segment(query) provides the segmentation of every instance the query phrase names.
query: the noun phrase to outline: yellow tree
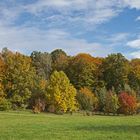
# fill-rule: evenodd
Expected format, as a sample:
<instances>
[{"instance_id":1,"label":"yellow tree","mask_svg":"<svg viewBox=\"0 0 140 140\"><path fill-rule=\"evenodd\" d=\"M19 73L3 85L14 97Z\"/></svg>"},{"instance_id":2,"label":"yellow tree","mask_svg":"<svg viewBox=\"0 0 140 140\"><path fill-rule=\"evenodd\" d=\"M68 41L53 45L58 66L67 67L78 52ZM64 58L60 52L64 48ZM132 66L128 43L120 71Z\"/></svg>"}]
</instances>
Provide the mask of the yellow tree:
<instances>
[{"instance_id":1,"label":"yellow tree","mask_svg":"<svg viewBox=\"0 0 140 140\"><path fill-rule=\"evenodd\" d=\"M53 105L55 109L53 110L56 112L63 112L70 111L70 112L75 110L76 108L76 100L75 98L76 94L76 90L70 82L68 78L64 72L62 71L59 72L55 71L54 71L50 78L50 81L48 87L48 91L47 95L48 101L52 107L52 105Z\"/></svg>"}]
</instances>

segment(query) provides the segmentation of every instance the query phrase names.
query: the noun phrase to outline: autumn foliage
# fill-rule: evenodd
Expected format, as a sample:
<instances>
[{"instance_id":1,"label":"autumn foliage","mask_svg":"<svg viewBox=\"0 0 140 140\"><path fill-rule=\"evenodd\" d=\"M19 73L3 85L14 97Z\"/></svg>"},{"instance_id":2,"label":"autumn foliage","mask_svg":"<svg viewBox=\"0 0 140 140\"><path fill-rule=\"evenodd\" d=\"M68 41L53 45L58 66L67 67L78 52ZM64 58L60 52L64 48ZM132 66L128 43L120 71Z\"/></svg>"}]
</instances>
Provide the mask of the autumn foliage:
<instances>
[{"instance_id":1,"label":"autumn foliage","mask_svg":"<svg viewBox=\"0 0 140 140\"><path fill-rule=\"evenodd\" d=\"M83 88L82 88L78 91L77 95L77 99L80 105L80 107L82 110L95 111L98 107L98 98L94 95L96 94L92 93L92 91L85 87Z\"/></svg>"},{"instance_id":2,"label":"autumn foliage","mask_svg":"<svg viewBox=\"0 0 140 140\"><path fill-rule=\"evenodd\" d=\"M76 90L70 82L68 78L65 74L64 72L60 71L61 72L54 71L50 78L50 80L48 86L47 93L46 97L47 95L47 100L49 104L49 108L50 106L52 107L53 105L54 109L54 112L59 113L64 113L69 111L71 112L76 110L76 100L75 98L76 94Z\"/></svg>"},{"instance_id":3,"label":"autumn foliage","mask_svg":"<svg viewBox=\"0 0 140 140\"><path fill-rule=\"evenodd\" d=\"M120 113L123 113L127 115L129 114L133 114L136 113L136 106L137 108L136 98L131 95L129 95L125 92L123 92L119 94L119 98L120 110L119 109Z\"/></svg>"},{"instance_id":4,"label":"autumn foliage","mask_svg":"<svg viewBox=\"0 0 140 140\"><path fill-rule=\"evenodd\" d=\"M119 103L117 95L110 91L106 94L105 100L104 107L103 109L105 113L109 114L110 113L117 114L117 112L119 108Z\"/></svg>"},{"instance_id":5,"label":"autumn foliage","mask_svg":"<svg viewBox=\"0 0 140 140\"><path fill-rule=\"evenodd\" d=\"M114 114L121 113L129 115L130 114L139 113L140 96L140 59L134 59L130 61L125 58L122 54L111 54L104 58L94 57L92 55L84 53L77 54L76 56L68 56L63 50L59 49L55 50L51 53L45 52L38 52L36 51L32 52L30 56L25 55L18 52L13 52L5 48L0 52L0 110L16 109L32 109L34 113L39 113L45 111L62 114L64 113L78 111L82 110L90 112L103 112L109 114Z\"/></svg>"}]
</instances>

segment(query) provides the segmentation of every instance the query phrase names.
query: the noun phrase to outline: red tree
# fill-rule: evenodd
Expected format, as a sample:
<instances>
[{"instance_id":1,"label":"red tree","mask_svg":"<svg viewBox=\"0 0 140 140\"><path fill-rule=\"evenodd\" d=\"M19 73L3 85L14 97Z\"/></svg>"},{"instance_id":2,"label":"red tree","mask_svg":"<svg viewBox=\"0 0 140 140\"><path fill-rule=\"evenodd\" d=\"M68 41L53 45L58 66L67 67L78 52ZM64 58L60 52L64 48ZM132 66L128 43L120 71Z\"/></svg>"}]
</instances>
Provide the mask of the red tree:
<instances>
[{"instance_id":1,"label":"red tree","mask_svg":"<svg viewBox=\"0 0 140 140\"><path fill-rule=\"evenodd\" d=\"M119 99L120 109L120 113L123 113L127 115L130 114L134 114L136 111L136 106L137 106L136 102L136 98L131 95L129 95L125 92L123 92L119 94Z\"/></svg>"}]
</instances>

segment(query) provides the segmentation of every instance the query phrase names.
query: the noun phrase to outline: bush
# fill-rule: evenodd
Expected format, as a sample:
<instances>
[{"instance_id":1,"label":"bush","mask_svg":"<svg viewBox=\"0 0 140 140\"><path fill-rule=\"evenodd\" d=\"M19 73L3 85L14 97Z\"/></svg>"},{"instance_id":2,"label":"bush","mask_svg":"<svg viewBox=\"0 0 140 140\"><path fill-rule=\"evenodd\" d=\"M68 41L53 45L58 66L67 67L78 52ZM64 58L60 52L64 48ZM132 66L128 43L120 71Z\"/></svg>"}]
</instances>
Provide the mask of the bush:
<instances>
[{"instance_id":1,"label":"bush","mask_svg":"<svg viewBox=\"0 0 140 140\"><path fill-rule=\"evenodd\" d=\"M119 109L120 113L124 113L124 114L128 115L136 113L137 106L136 99L134 96L130 95L129 96L126 92L122 92L121 94L120 92L118 99L119 97L119 101L120 107Z\"/></svg>"},{"instance_id":2,"label":"bush","mask_svg":"<svg viewBox=\"0 0 140 140\"><path fill-rule=\"evenodd\" d=\"M33 112L35 113L39 113L45 110L45 105L46 105L44 100L42 100L39 98L35 100L35 105L33 107Z\"/></svg>"},{"instance_id":3,"label":"bush","mask_svg":"<svg viewBox=\"0 0 140 140\"><path fill-rule=\"evenodd\" d=\"M54 105L49 105L48 110L50 113L55 113L56 112L55 107Z\"/></svg>"},{"instance_id":4,"label":"bush","mask_svg":"<svg viewBox=\"0 0 140 140\"><path fill-rule=\"evenodd\" d=\"M97 93L97 95L99 102L99 111L104 111L104 109L103 109L105 105L106 96L108 92L107 91L105 87L101 88Z\"/></svg>"},{"instance_id":5,"label":"bush","mask_svg":"<svg viewBox=\"0 0 140 140\"><path fill-rule=\"evenodd\" d=\"M11 109L11 104L8 100L4 98L0 98L0 111L8 110Z\"/></svg>"},{"instance_id":6,"label":"bush","mask_svg":"<svg viewBox=\"0 0 140 140\"><path fill-rule=\"evenodd\" d=\"M111 113L116 114L118 109L119 109L119 103L117 95L114 93L111 92L113 91L109 91L106 96L105 101L104 108L103 109L105 113Z\"/></svg>"},{"instance_id":7,"label":"bush","mask_svg":"<svg viewBox=\"0 0 140 140\"><path fill-rule=\"evenodd\" d=\"M82 110L95 111L98 107L98 99L97 98L88 88L84 87L85 88L81 88L77 94L77 98L79 105L80 103L80 107Z\"/></svg>"}]
</instances>

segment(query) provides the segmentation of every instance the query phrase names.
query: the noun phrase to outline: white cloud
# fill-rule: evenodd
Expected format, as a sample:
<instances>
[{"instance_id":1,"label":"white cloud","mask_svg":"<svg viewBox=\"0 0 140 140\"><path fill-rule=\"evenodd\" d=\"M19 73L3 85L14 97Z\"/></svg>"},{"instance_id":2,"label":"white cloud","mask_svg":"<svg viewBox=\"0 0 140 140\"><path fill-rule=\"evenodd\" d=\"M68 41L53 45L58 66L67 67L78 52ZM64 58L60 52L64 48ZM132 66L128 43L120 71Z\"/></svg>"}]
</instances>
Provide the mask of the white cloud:
<instances>
[{"instance_id":1,"label":"white cloud","mask_svg":"<svg viewBox=\"0 0 140 140\"><path fill-rule=\"evenodd\" d=\"M140 58L140 51L135 51L137 52L132 52L130 55L134 58Z\"/></svg>"},{"instance_id":2,"label":"white cloud","mask_svg":"<svg viewBox=\"0 0 140 140\"><path fill-rule=\"evenodd\" d=\"M67 52L68 54L72 55L76 54L80 52L84 52L89 53L95 56L106 56L110 51L111 53L112 49L95 42L91 43L88 42L84 39L78 39L72 38L70 34L64 31L56 29L50 30L49 30L46 32L39 30L35 28L20 28L20 31L19 28L12 27L8 28L6 27L0 26L0 31L1 29L0 36L0 48L7 47L12 50L15 51L20 51L20 52L28 54L35 50L42 51L46 51L50 52L55 49L60 48Z\"/></svg>"},{"instance_id":3,"label":"white cloud","mask_svg":"<svg viewBox=\"0 0 140 140\"><path fill-rule=\"evenodd\" d=\"M72 25L75 25L75 23L79 24L90 25L88 24L95 25L100 24L107 21L118 14L120 11L120 7L119 3L115 0L108 1L104 0L98 0L100 1L94 0L50 0L43 0L45 1L40 0L36 3L34 3L26 6L25 9L29 12L39 17L43 16L44 17L44 12L46 12L46 15L44 19L47 21L53 22L54 21L60 24L66 24L70 22L74 24ZM55 11L52 16L50 11L52 10Z\"/></svg>"},{"instance_id":4,"label":"white cloud","mask_svg":"<svg viewBox=\"0 0 140 140\"><path fill-rule=\"evenodd\" d=\"M137 50L130 53L130 57L135 58L140 58L140 38L133 40L128 42L127 45L128 46L134 49L135 49Z\"/></svg>"},{"instance_id":5,"label":"white cloud","mask_svg":"<svg viewBox=\"0 0 140 140\"><path fill-rule=\"evenodd\" d=\"M1 19L0 21L6 23L6 22L11 24L15 20L23 13L29 13L36 17L35 19L40 19L40 22L44 22L44 21L51 25L51 24L60 25L65 25L66 26L69 22L74 25L79 25L79 23L82 24L87 27L90 25L94 26L108 21L112 18L116 16L126 7L140 9L140 0L38 0L35 2L25 4L18 2L14 0L9 0L9 2L5 2L0 2L0 15ZM8 4L9 3L10 6L7 6Z\"/></svg>"},{"instance_id":6,"label":"white cloud","mask_svg":"<svg viewBox=\"0 0 140 140\"><path fill-rule=\"evenodd\" d=\"M9 6L0 3L0 47L7 47L13 50L16 50L24 53L28 53L34 50L47 51L52 51L52 50L60 47L66 51L70 54L75 54L79 52L86 52L95 55L105 56L109 53L113 52L113 46L119 42L126 41L128 34L126 33L122 33L110 36L110 38L105 40L111 43L110 47L103 46L97 42L89 42L85 39L81 39L75 38L69 33L70 28L76 27L76 29L80 27L81 30L89 30L93 29L98 25L107 22L111 19L116 16L126 7L130 8L134 8L138 10L140 9L140 0L38 0L35 2L28 4L23 4L19 3L15 0L5 0L9 2ZM23 13L31 14L32 20L27 20L23 23L21 27L18 28L16 24L13 24L16 20L20 19ZM136 39L138 40L131 41L126 44L130 47L140 49L140 39ZM43 22L48 28L49 26L50 30L47 28L43 31L33 24L40 24ZM135 51L132 55L139 55ZM55 29L60 27L64 30L57 29ZM136 20L140 20L139 16ZM67 28L67 32L63 31ZM11 26L12 23L14 26Z\"/></svg>"},{"instance_id":7,"label":"white cloud","mask_svg":"<svg viewBox=\"0 0 140 140\"><path fill-rule=\"evenodd\" d=\"M140 9L140 0L121 0L125 3L123 4L126 5L127 7L127 5L131 8Z\"/></svg>"},{"instance_id":8,"label":"white cloud","mask_svg":"<svg viewBox=\"0 0 140 140\"><path fill-rule=\"evenodd\" d=\"M129 41L127 44L127 46L132 47L130 48L140 49L140 39L136 39L136 40Z\"/></svg>"},{"instance_id":9,"label":"white cloud","mask_svg":"<svg viewBox=\"0 0 140 140\"><path fill-rule=\"evenodd\" d=\"M8 4L7 5L8 2L0 2L0 18L1 16L0 22L6 24L11 24L16 20L19 18L22 13L29 13L33 15L31 16L35 16L34 20L37 20L36 19L41 22L46 22L48 26L53 28L56 27L62 26L66 26L70 24L74 27L78 27L80 25L79 24L85 28L85 29L88 28L89 29L89 25L93 27L91 28L90 26L90 29L94 29L96 25L101 24L108 21L119 14L125 7L140 9L140 0L38 0L35 2L25 4L18 2L14 0L9 0L9 4L11 6L7 6ZM36 21L31 21L33 22L26 21L26 23L31 24L36 23Z\"/></svg>"},{"instance_id":10,"label":"white cloud","mask_svg":"<svg viewBox=\"0 0 140 140\"><path fill-rule=\"evenodd\" d=\"M129 36L129 33L116 33L118 34L114 34L110 36L107 40L113 43L119 43L123 41L126 41Z\"/></svg>"},{"instance_id":11,"label":"white cloud","mask_svg":"<svg viewBox=\"0 0 140 140\"><path fill-rule=\"evenodd\" d=\"M100 1L94 0L37 0L39 1L29 4L21 4L15 1L14 3L12 0L11 6L7 7L6 5L0 5L0 10L1 8L0 14L2 18L1 17L1 22L5 22L9 23L14 22L14 20L18 19L22 13L29 13L36 17L34 18L40 20L40 22L46 22L50 25L48 26L55 25L64 25L65 23L65 27L68 23L70 23L74 26L79 26L79 24L83 25L84 27L88 27L89 25L93 25L93 26L109 21L112 17L117 16L121 9L120 2L116 0L109 0L111 1L103 0L98 0Z\"/></svg>"}]
</instances>

